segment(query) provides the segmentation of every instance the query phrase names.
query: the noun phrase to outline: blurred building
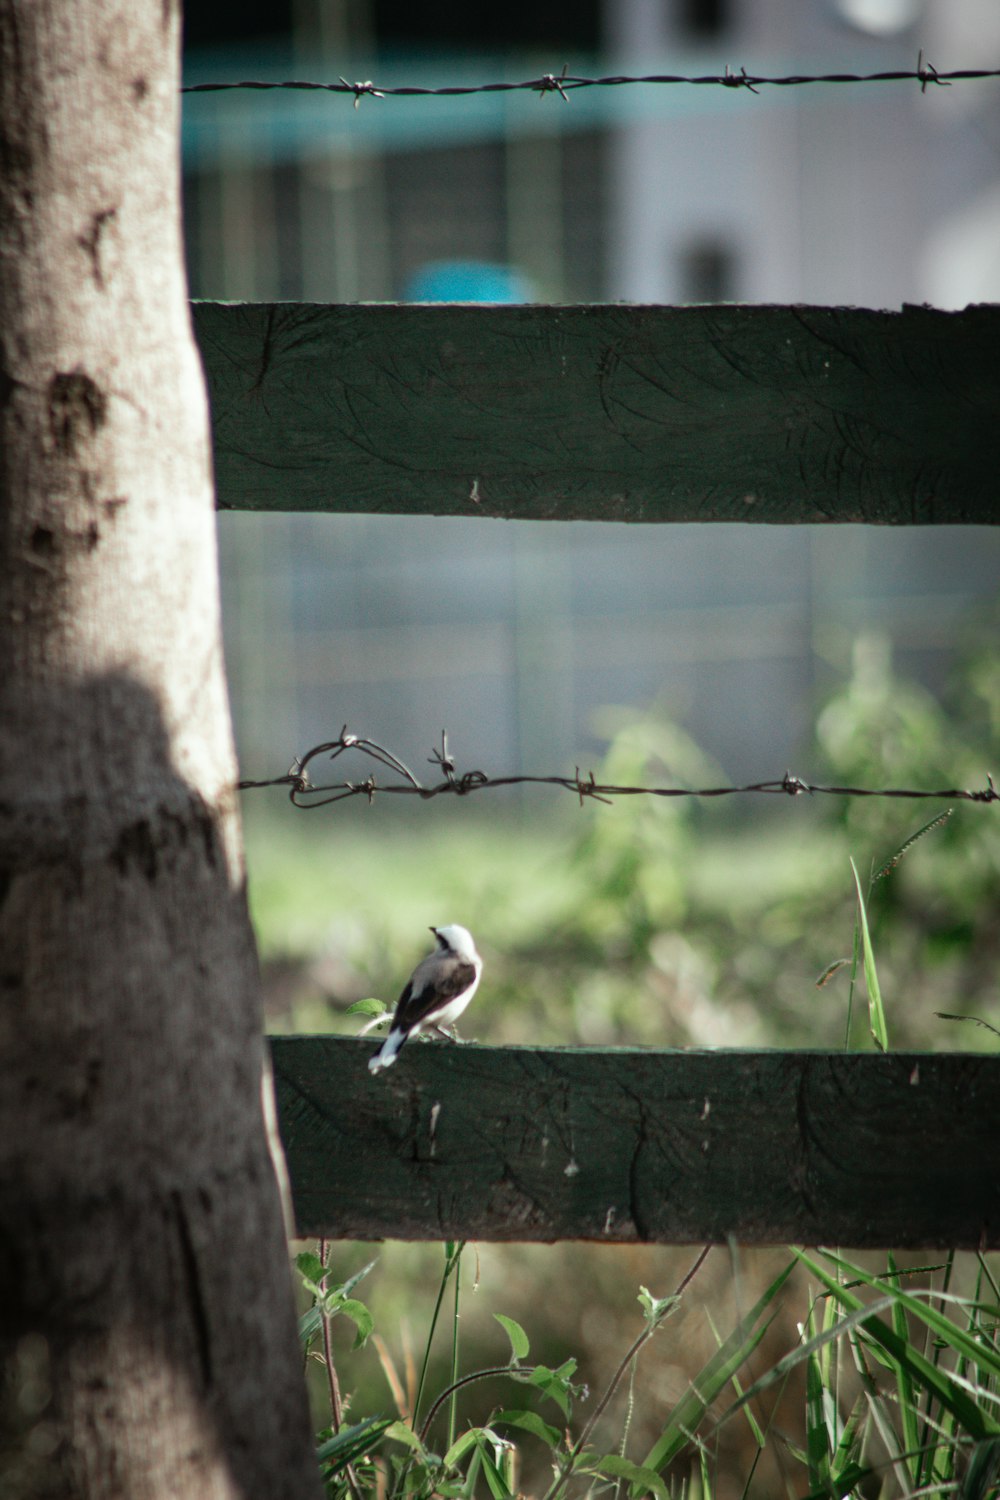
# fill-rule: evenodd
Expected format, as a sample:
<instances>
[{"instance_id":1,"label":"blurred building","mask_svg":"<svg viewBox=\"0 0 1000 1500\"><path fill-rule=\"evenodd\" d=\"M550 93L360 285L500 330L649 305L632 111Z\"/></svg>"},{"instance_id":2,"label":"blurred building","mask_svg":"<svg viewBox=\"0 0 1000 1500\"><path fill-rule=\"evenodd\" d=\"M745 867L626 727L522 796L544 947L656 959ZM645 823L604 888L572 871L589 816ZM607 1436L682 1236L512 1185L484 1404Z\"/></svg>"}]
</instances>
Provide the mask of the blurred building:
<instances>
[{"instance_id":1,"label":"blurred building","mask_svg":"<svg viewBox=\"0 0 1000 1500\"><path fill-rule=\"evenodd\" d=\"M948 87L829 85L767 90L642 86L550 93L383 99L261 91L186 96L184 141L189 269L193 296L238 299L367 300L457 294L488 299L803 302L897 307L909 300L951 307L1000 298L1000 90L995 80ZM224 516L220 517L227 647L243 766L260 774L348 724L418 763L446 726L463 765L551 772L594 759L594 714L604 704L661 702L737 777L778 774L802 751L817 695L845 669L853 634L874 625L892 638L902 667L942 684L969 611L996 595L1000 536L984 529L880 531L866 528L624 527L380 517ZM569 73L768 73L863 72L915 67L919 48L938 69L1000 64L1000 9L993 0L605 0L604 7L547 0L467 16L473 8L374 0L299 0L298 4L239 7L244 31L225 34L220 16L189 27L187 80L296 77L442 85Z\"/></svg>"}]
</instances>

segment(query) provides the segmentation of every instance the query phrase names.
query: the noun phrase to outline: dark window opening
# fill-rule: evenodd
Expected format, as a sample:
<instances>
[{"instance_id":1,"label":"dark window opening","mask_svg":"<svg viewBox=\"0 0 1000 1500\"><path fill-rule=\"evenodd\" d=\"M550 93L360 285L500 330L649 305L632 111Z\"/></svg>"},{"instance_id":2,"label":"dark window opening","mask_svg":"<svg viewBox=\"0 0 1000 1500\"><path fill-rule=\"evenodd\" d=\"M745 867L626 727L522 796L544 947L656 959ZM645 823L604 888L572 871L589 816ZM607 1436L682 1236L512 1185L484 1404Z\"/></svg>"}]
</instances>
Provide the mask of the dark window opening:
<instances>
[{"instance_id":1,"label":"dark window opening","mask_svg":"<svg viewBox=\"0 0 1000 1500\"><path fill-rule=\"evenodd\" d=\"M716 36L726 27L729 17L729 7L728 0L681 0L680 8L680 18L682 27L692 38L699 39Z\"/></svg>"},{"instance_id":2,"label":"dark window opening","mask_svg":"<svg viewBox=\"0 0 1000 1500\"><path fill-rule=\"evenodd\" d=\"M736 293L736 257L730 245L721 241L707 239L690 243L680 254L680 300L689 303L716 303L734 300Z\"/></svg>"}]
</instances>

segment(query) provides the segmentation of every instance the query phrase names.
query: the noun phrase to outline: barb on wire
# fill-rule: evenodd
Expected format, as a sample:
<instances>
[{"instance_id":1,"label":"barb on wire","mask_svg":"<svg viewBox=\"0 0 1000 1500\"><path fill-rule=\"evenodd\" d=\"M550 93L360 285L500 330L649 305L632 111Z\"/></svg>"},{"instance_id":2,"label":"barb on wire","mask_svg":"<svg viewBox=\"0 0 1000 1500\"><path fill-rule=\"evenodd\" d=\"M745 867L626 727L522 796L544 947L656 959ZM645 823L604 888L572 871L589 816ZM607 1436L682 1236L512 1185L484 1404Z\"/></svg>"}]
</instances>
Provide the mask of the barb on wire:
<instances>
[{"instance_id":1,"label":"barb on wire","mask_svg":"<svg viewBox=\"0 0 1000 1500\"><path fill-rule=\"evenodd\" d=\"M384 92L375 87L371 80L351 84L341 76L339 80L344 90L352 92L354 96L354 107L356 111L360 104L361 97L367 94L375 98L385 98Z\"/></svg>"},{"instance_id":2,"label":"barb on wire","mask_svg":"<svg viewBox=\"0 0 1000 1500\"><path fill-rule=\"evenodd\" d=\"M749 794L801 796L806 795L961 801L984 804L1000 801L992 775L987 775L985 788L974 790L955 788L932 790L908 788L875 788L812 784L786 771L781 778L745 785L702 788L613 785L597 782L592 770L584 776L577 765L574 776L513 775L493 777L478 769L459 774L448 744L447 732L442 730L441 747L433 750L428 762L442 770L445 780L425 786L397 756L373 740L349 733L345 724L338 738L315 746L299 759L285 775L264 781L241 780L238 784L240 791L287 785L291 802L301 809L315 808L357 796L366 796L370 805L377 794L413 795L426 800L450 793L461 797L483 789L522 785L546 785L568 790L577 796L581 808L586 800L609 803L616 797L632 796L713 798ZM309 765L323 755L333 761L353 749L394 773L400 780L379 783L374 770L360 780L314 785L309 775Z\"/></svg>"},{"instance_id":3,"label":"barb on wire","mask_svg":"<svg viewBox=\"0 0 1000 1500\"><path fill-rule=\"evenodd\" d=\"M564 87L567 77L568 65L564 64L561 73L558 77L551 74L544 75L540 82L538 91L541 97L550 92L558 92L564 101L568 103L569 99Z\"/></svg>"},{"instance_id":4,"label":"barb on wire","mask_svg":"<svg viewBox=\"0 0 1000 1500\"><path fill-rule=\"evenodd\" d=\"M925 94L928 85L947 86L955 82L1000 78L1000 69L961 69L940 73L919 51L916 69L858 73L799 74L780 76L753 75L743 66L737 71L726 64L724 72L697 76L665 74L635 76L623 75L588 77L568 75L566 64L559 75L550 73L534 79L436 87L411 85L378 87L370 80L353 83L341 77L337 82L251 80L206 82L184 85L181 93L213 92L237 89L256 90L302 90L352 94L356 109L363 94L375 97L444 97L496 92L531 91L543 95L556 92L568 103L569 91L586 88L618 87L628 85L682 85L742 88L756 94L765 86L782 87L827 84L870 84L916 80Z\"/></svg>"},{"instance_id":5,"label":"barb on wire","mask_svg":"<svg viewBox=\"0 0 1000 1500\"><path fill-rule=\"evenodd\" d=\"M951 80L949 75L942 76L932 64L925 63L923 50L919 49L916 73L921 85L921 93L925 93L928 83L943 86L950 86Z\"/></svg>"},{"instance_id":6,"label":"barb on wire","mask_svg":"<svg viewBox=\"0 0 1000 1500\"><path fill-rule=\"evenodd\" d=\"M747 73L746 68L742 67L739 74L733 73L727 63L724 76L720 81L728 87L747 87L751 93L759 93L759 88L754 85L761 80L752 80Z\"/></svg>"}]
</instances>

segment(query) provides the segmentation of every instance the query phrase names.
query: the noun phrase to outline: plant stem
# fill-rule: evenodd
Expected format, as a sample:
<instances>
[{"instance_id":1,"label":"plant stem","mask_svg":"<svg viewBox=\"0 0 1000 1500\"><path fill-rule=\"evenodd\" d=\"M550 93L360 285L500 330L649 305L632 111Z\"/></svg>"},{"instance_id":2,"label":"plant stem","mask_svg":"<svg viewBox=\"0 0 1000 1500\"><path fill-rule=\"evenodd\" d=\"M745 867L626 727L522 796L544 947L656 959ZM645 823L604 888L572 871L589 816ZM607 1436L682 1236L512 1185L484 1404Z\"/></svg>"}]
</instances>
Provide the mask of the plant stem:
<instances>
[{"instance_id":1,"label":"plant stem","mask_svg":"<svg viewBox=\"0 0 1000 1500\"><path fill-rule=\"evenodd\" d=\"M576 1443L561 1464L557 1477L546 1493L544 1500L554 1500L570 1476L576 1460L608 1405L631 1362L656 1332L663 1318L647 1322L627 1350L606 1389L587 1421ZM710 1252L711 1246L706 1244L702 1249L674 1292L671 1306L683 1292L697 1273Z\"/></svg>"},{"instance_id":2,"label":"plant stem","mask_svg":"<svg viewBox=\"0 0 1000 1500\"><path fill-rule=\"evenodd\" d=\"M424 1442L434 1420L444 1403L460 1389L478 1380L510 1374L512 1366L508 1364L502 1366L485 1368L462 1376L443 1390L435 1400L418 1434L420 1441Z\"/></svg>"},{"instance_id":3,"label":"plant stem","mask_svg":"<svg viewBox=\"0 0 1000 1500\"><path fill-rule=\"evenodd\" d=\"M441 1280L426 1342L419 1381L414 1401L410 1428L416 1433L421 1401L426 1379L436 1327L449 1277L458 1266L465 1242L460 1242L456 1247L454 1242L447 1242L444 1271ZM406 1459L393 1490L393 1497L403 1492L413 1457L412 1451ZM435 1415L443 1398L439 1397L432 1407L431 1418ZM427 1430L426 1422L420 1433Z\"/></svg>"},{"instance_id":4,"label":"plant stem","mask_svg":"<svg viewBox=\"0 0 1000 1500\"><path fill-rule=\"evenodd\" d=\"M464 1241L456 1249L446 1250L446 1260L425 1347L424 1356L413 1409L412 1426L416 1432L419 1416L420 1405L425 1383L436 1326L448 1280L464 1248Z\"/></svg>"},{"instance_id":5,"label":"plant stem","mask_svg":"<svg viewBox=\"0 0 1000 1500\"><path fill-rule=\"evenodd\" d=\"M342 1403L339 1382L332 1353L331 1320L326 1310L325 1299L327 1280L325 1274L320 1282L321 1300L320 1312L323 1337L324 1361L327 1374L331 1413L331 1423L334 1433L339 1433L342 1423ZM321 1237L318 1242L319 1259L325 1268L328 1242Z\"/></svg>"},{"instance_id":6,"label":"plant stem","mask_svg":"<svg viewBox=\"0 0 1000 1500\"><path fill-rule=\"evenodd\" d=\"M856 913L854 928L853 947L850 976L844 1048L845 1053L850 1050L851 1031L852 1027L854 997L860 951L860 930L859 919Z\"/></svg>"},{"instance_id":7,"label":"plant stem","mask_svg":"<svg viewBox=\"0 0 1000 1500\"><path fill-rule=\"evenodd\" d=\"M635 1381L637 1366L637 1360L633 1360L629 1376L626 1412L621 1441L618 1450L620 1457L625 1458L631 1425L634 1412L635 1398ZM624 1482L620 1476L615 1483L614 1500L620 1500L621 1491Z\"/></svg>"},{"instance_id":8,"label":"plant stem","mask_svg":"<svg viewBox=\"0 0 1000 1500\"><path fill-rule=\"evenodd\" d=\"M331 1411L331 1424L335 1434L340 1432L343 1418L342 1400L332 1347L331 1319L326 1309L325 1296L327 1280L325 1273L320 1283L321 1302L320 1308L323 1337L324 1359L327 1374ZM345 1466L345 1473L353 1500L361 1500L357 1479L351 1464ZM325 1269L328 1242L321 1237L318 1242L319 1258Z\"/></svg>"},{"instance_id":9,"label":"plant stem","mask_svg":"<svg viewBox=\"0 0 1000 1500\"><path fill-rule=\"evenodd\" d=\"M449 1414L448 1435L448 1449L454 1444L457 1419L457 1390L459 1354L459 1328L461 1273L460 1253L455 1264L451 1376L452 1391Z\"/></svg>"}]
</instances>

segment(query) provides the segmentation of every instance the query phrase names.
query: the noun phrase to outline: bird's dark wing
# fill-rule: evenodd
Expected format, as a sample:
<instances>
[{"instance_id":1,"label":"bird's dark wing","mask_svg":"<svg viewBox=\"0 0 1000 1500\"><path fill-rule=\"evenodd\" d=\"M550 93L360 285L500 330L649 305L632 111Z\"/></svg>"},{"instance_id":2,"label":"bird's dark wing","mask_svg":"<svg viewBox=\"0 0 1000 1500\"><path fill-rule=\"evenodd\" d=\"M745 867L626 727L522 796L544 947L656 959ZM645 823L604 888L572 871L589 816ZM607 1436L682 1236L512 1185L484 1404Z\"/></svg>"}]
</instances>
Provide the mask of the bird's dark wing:
<instances>
[{"instance_id":1,"label":"bird's dark wing","mask_svg":"<svg viewBox=\"0 0 1000 1500\"><path fill-rule=\"evenodd\" d=\"M393 1016L392 1029L406 1025L405 1017L408 1010L412 1005L413 989L412 981L408 981L397 1003Z\"/></svg>"},{"instance_id":2,"label":"bird's dark wing","mask_svg":"<svg viewBox=\"0 0 1000 1500\"><path fill-rule=\"evenodd\" d=\"M443 1009L449 1002L469 988L477 977L474 965L456 958L454 965L439 974L438 982L432 986L426 986L414 994L412 982L408 983L399 1000L393 1020L393 1026L408 1030L435 1013Z\"/></svg>"}]
</instances>

